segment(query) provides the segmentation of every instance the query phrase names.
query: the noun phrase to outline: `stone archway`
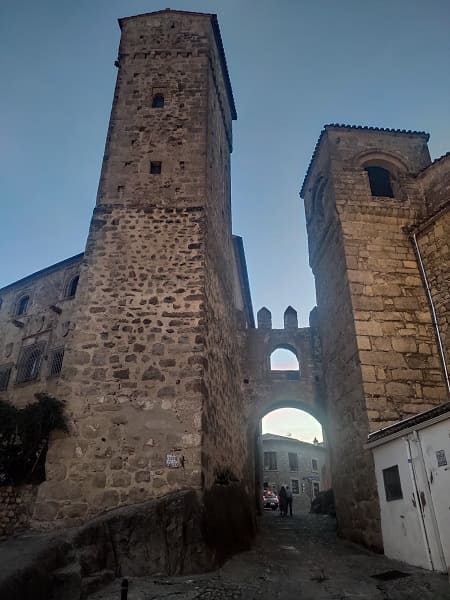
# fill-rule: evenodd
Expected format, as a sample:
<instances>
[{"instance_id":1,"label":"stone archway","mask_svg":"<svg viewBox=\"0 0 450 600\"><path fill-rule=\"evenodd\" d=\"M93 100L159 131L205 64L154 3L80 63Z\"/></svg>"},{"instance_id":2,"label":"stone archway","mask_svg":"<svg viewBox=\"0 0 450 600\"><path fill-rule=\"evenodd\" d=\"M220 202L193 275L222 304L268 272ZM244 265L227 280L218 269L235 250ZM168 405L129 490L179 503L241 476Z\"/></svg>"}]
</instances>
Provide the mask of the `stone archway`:
<instances>
[{"instance_id":1,"label":"stone archway","mask_svg":"<svg viewBox=\"0 0 450 600\"><path fill-rule=\"evenodd\" d=\"M257 514L262 514L261 503L261 491L263 490L264 472L262 460L264 453L262 431L262 421L265 416L281 408L291 408L307 414L315 418L321 426L323 431L323 440L327 441L327 425L325 413L313 409L299 399L281 401L263 402L255 406L255 413L251 414L248 421L248 434L249 446L253 460L251 468L252 485L255 497L255 503ZM331 471L330 467L329 454L327 453L325 459L326 482L331 480Z\"/></svg>"},{"instance_id":2,"label":"stone archway","mask_svg":"<svg viewBox=\"0 0 450 600\"><path fill-rule=\"evenodd\" d=\"M261 454L261 420L264 415L278 408L286 407L299 409L310 414L318 420L326 433L327 421L325 406L325 396L322 380L322 372L319 339L315 327L298 328L297 313L292 307L288 307L284 315L284 329L272 329L271 314L265 307L258 312L258 328L246 330L246 344L245 361L243 365L245 397L245 414L249 453L248 478L254 493L257 511L260 507L259 490L261 483L258 479L258 473L262 473L259 462ZM287 349L294 353L299 363L299 369L295 371L283 370L270 370L270 355L278 348Z\"/></svg>"}]
</instances>

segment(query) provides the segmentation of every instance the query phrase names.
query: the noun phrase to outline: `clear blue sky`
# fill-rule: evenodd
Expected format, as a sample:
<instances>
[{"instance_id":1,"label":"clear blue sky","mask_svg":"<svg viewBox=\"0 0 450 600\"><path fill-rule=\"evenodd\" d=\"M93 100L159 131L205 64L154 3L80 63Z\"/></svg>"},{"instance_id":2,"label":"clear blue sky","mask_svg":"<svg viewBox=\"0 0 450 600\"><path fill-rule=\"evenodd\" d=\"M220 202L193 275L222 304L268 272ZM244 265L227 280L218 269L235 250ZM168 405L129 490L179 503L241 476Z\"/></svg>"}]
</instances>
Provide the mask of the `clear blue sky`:
<instances>
[{"instance_id":1,"label":"clear blue sky","mask_svg":"<svg viewBox=\"0 0 450 600\"><path fill-rule=\"evenodd\" d=\"M202 1L92 0L0 0L1 69L0 122L0 170L1 192L0 247L0 286L83 250L94 204L116 73L113 65L120 36L116 18L168 7L218 13L238 112L234 130L233 179L234 233L243 235L255 311L263 305L271 309L275 326L281 326L283 310L291 303L299 312L300 323L306 326L309 312L315 301L314 286L308 263L303 207L298 192L323 123L336 122L424 130L431 132L430 148L434 158L450 150L450 2L446 0L243 0Z\"/></svg>"}]
</instances>

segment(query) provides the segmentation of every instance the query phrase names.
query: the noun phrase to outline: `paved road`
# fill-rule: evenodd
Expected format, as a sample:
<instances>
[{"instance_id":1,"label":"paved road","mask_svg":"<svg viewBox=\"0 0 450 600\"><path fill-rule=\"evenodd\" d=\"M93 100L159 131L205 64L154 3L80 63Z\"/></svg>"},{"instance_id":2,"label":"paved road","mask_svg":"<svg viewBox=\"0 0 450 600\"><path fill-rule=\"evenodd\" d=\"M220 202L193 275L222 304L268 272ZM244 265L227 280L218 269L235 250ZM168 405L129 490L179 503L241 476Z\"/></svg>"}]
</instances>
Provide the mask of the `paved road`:
<instances>
[{"instance_id":1,"label":"paved road","mask_svg":"<svg viewBox=\"0 0 450 600\"><path fill-rule=\"evenodd\" d=\"M236 556L217 571L202 576L182 577L152 577L131 579L128 600L226 600L231 599L248 600L450 600L450 585L446 576L407 566L370 552L360 547L337 539L334 520L326 516L305 514L291 518L280 518L278 513L266 513L261 520L261 531L252 550ZM90 596L90 600L120 600L120 582L116 582L100 592ZM390 580L377 579L373 576L396 570L403 572L406 576Z\"/></svg>"}]
</instances>

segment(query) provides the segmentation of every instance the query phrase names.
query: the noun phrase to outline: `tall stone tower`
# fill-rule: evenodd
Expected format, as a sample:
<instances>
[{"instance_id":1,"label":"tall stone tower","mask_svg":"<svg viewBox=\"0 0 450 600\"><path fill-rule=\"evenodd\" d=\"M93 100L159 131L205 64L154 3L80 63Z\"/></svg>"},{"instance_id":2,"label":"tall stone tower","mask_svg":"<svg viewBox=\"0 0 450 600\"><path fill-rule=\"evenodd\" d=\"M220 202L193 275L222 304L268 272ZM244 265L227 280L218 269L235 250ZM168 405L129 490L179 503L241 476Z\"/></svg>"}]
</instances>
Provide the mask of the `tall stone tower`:
<instances>
[{"instance_id":1,"label":"tall stone tower","mask_svg":"<svg viewBox=\"0 0 450 600\"><path fill-rule=\"evenodd\" d=\"M84 519L106 509L166 495L180 489L197 489L204 503L219 502L226 483L231 483L241 511L245 508L249 492L244 483L247 455L242 409L239 328L246 320L238 274L238 255L231 231L230 185L230 154L232 150L232 122L236 114L220 33L215 15L166 10L120 19L121 34L117 80L98 193L79 283L76 325L68 344L58 394L66 399L72 419L72 437L55 440L48 451L48 480L40 487L35 519Z\"/></svg>"},{"instance_id":2,"label":"tall stone tower","mask_svg":"<svg viewBox=\"0 0 450 600\"><path fill-rule=\"evenodd\" d=\"M340 531L344 536L374 547L381 547L378 506L371 453L363 448L368 433L400 419L423 411L446 399L446 390L433 322L414 249L408 230L426 211L424 196L417 174L430 164L427 142L429 137L424 133L333 125L327 125L321 134L301 192L305 202L311 266L315 277L327 404L334 487Z\"/></svg>"}]
</instances>

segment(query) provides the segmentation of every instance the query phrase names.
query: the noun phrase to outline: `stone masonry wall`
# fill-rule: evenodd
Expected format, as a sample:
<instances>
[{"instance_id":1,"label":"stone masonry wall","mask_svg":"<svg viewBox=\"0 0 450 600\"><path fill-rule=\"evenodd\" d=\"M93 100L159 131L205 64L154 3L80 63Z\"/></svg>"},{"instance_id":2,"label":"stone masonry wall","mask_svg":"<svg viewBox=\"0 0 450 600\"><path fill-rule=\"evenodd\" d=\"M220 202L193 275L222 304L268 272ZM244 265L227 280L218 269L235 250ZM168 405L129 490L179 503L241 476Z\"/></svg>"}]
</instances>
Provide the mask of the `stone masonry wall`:
<instances>
[{"instance_id":1,"label":"stone masonry wall","mask_svg":"<svg viewBox=\"0 0 450 600\"><path fill-rule=\"evenodd\" d=\"M0 537L14 534L27 529L29 525L30 520L34 507L35 500L37 492L37 485L24 485L19 487L11 486L0 486Z\"/></svg>"},{"instance_id":2,"label":"stone masonry wall","mask_svg":"<svg viewBox=\"0 0 450 600\"><path fill-rule=\"evenodd\" d=\"M405 228L426 212L420 188L411 173L417 172L430 163L425 136L358 130L329 126L323 135L307 183L306 203L311 264L315 275L331 436L330 440L335 494L340 531L346 536L373 546L380 546L379 518L372 459L363 448L367 433L404 417L430 408L445 398L445 390L431 317L411 242ZM391 168L395 198L376 198L371 195L368 178L364 168L368 163Z\"/></svg>"},{"instance_id":3,"label":"stone masonry wall","mask_svg":"<svg viewBox=\"0 0 450 600\"><path fill-rule=\"evenodd\" d=\"M441 335L447 368L450 373L450 211L447 211L418 234L417 238L432 296Z\"/></svg>"},{"instance_id":4,"label":"stone masonry wall","mask_svg":"<svg viewBox=\"0 0 450 600\"><path fill-rule=\"evenodd\" d=\"M447 154L435 161L427 168L422 171L418 177L418 183L421 185L426 202L428 216L432 215L445 206L450 200L450 153Z\"/></svg>"},{"instance_id":5,"label":"stone masonry wall","mask_svg":"<svg viewBox=\"0 0 450 600\"><path fill-rule=\"evenodd\" d=\"M48 462L55 465L63 455L65 466L40 488L35 518L46 522L53 519L78 520L113 507L159 496L181 488L201 488L201 459L202 365L204 354L204 299L205 169L208 84L207 78L210 20L208 16L166 12L123 19L117 82L98 195L87 244L85 264L80 280L77 326L61 378L62 395L69 399L74 429L70 438L56 440L49 449ZM151 108L154 93L164 94L164 108ZM150 162L161 162L161 173L150 174ZM166 465L166 456L175 454L179 468Z\"/></svg>"},{"instance_id":6,"label":"stone masonry wall","mask_svg":"<svg viewBox=\"0 0 450 600\"><path fill-rule=\"evenodd\" d=\"M67 297L67 285L79 272L82 258L81 254L23 279L0 290L0 367L7 366L11 367L8 385L5 390L0 391L0 399L10 402L20 408L35 400L34 393L42 392L57 395L57 377L48 376L51 349L66 346L74 325L73 316L77 302L77 297ZM18 363L22 348L37 342L46 343L39 374L31 380L23 383L16 383ZM26 294L30 297L28 308L24 315L15 316L17 304Z\"/></svg>"},{"instance_id":7,"label":"stone masonry wall","mask_svg":"<svg viewBox=\"0 0 450 600\"><path fill-rule=\"evenodd\" d=\"M234 252L231 228L231 180L230 173L231 131L232 117L226 95L223 79L220 75L219 57L211 42L209 78L209 100L208 123L207 182L205 278L205 350L204 377L205 393L202 422L202 457L205 489L210 488L217 479L223 479L225 473L245 483L247 453L245 424L242 418L244 409L243 404L242 378L240 368L242 348L239 333L239 321L234 298Z\"/></svg>"}]
</instances>

